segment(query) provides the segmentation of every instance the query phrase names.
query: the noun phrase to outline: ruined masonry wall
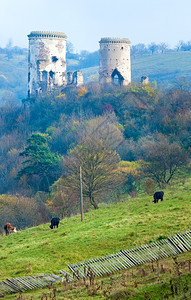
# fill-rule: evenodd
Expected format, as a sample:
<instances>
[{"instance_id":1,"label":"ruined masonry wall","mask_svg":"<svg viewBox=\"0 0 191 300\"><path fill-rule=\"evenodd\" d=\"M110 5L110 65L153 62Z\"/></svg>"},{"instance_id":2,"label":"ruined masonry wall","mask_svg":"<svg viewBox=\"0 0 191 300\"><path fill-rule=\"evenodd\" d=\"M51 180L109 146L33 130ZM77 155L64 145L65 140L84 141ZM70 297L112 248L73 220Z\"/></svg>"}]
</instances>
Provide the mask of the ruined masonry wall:
<instances>
[{"instance_id":1,"label":"ruined masonry wall","mask_svg":"<svg viewBox=\"0 0 191 300\"><path fill-rule=\"evenodd\" d=\"M130 52L130 43L128 39L115 39L103 38L100 42L100 60L99 75L100 83L107 83L112 82L112 74L115 69L120 73L123 78L122 85L128 85L131 81L131 73Z\"/></svg>"},{"instance_id":2,"label":"ruined masonry wall","mask_svg":"<svg viewBox=\"0 0 191 300\"><path fill-rule=\"evenodd\" d=\"M66 84L66 79L65 75L66 71L66 37L52 36L47 33L47 35L44 34L37 36L32 32L29 36L29 67L28 90L29 96L33 95L35 96L42 91L43 92L51 90L55 88Z\"/></svg>"}]
</instances>

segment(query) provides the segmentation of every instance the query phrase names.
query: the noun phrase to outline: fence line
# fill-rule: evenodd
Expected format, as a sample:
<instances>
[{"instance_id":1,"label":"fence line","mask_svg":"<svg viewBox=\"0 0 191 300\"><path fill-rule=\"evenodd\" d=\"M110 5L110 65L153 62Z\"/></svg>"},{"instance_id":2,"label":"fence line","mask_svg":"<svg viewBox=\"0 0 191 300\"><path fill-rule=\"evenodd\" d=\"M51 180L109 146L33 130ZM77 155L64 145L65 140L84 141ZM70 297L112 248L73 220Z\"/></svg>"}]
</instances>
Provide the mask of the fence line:
<instances>
[{"instance_id":1,"label":"fence line","mask_svg":"<svg viewBox=\"0 0 191 300\"><path fill-rule=\"evenodd\" d=\"M120 270L126 269L131 267L149 262L155 261L159 259L177 255L191 250L191 230L181 232L162 240L130 249L122 250L113 254L91 259L77 263L68 265L68 269L73 273L71 274L65 270L60 270L60 276L53 274L41 274L34 276L27 276L8 279L0 281L0 297L3 297L7 293L12 293L23 292L30 289L44 287L58 281L65 281L70 282L77 279L90 277L93 273L94 276L102 276L110 274Z\"/></svg>"},{"instance_id":2,"label":"fence line","mask_svg":"<svg viewBox=\"0 0 191 300\"><path fill-rule=\"evenodd\" d=\"M100 276L107 275L119 270L126 269L130 267L154 261L159 259L177 255L187 251L191 251L191 229L181 233L178 233L166 239L137 247L132 249L122 250L118 252L113 254L100 257L81 262L68 265L68 267L72 272L78 279L88 277L91 270L95 276Z\"/></svg>"}]
</instances>

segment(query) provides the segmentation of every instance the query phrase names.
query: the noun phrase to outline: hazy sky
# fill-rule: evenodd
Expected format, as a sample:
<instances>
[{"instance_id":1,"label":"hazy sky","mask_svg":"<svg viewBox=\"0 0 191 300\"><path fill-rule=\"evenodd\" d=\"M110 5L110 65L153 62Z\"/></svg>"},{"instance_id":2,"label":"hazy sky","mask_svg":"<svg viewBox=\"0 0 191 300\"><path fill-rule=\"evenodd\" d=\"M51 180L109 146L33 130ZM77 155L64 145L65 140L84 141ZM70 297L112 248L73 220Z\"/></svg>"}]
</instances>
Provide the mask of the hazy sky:
<instances>
[{"instance_id":1,"label":"hazy sky","mask_svg":"<svg viewBox=\"0 0 191 300\"><path fill-rule=\"evenodd\" d=\"M4 47L10 38L13 40L13 44L22 47L28 47L28 42L27 35L32 31L40 30L65 32L68 37L68 40L72 42L77 51L83 50L94 51L99 48L98 40L102 37L125 37L129 38L132 44L143 43L147 44L151 42L165 42L174 47L180 39L186 41L191 40L191 0L0 0L0 47Z\"/></svg>"}]
</instances>

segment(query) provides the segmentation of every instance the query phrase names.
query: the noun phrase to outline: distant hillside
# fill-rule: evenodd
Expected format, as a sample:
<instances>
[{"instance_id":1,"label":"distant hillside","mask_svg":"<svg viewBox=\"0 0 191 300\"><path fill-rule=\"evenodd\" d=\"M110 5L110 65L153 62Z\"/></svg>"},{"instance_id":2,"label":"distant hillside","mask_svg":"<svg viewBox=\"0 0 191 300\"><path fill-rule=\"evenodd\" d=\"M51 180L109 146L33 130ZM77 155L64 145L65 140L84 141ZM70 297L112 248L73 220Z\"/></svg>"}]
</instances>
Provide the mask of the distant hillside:
<instances>
[{"instance_id":1,"label":"distant hillside","mask_svg":"<svg viewBox=\"0 0 191 300\"><path fill-rule=\"evenodd\" d=\"M175 79L185 76L191 81L191 52L169 52L171 53L158 54L147 56L138 57L132 60L132 81L140 81L140 77L143 75L149 76L150 81L155 81L159 84L172 84Z\"/></svg>"},{"instance_id":2,"label":"distant hillside","mask_svg":"<svg viewBox=\"0 0 191 300\"><path fill-rule=\"evenodd\" d=\"M132 58L132 81L140 81L141 76L146 75L149 77L150 81L156 81L158 85L168 85L173 83L175 79L184 76L188 77L189 80L191 80L191 51L183 51L181 52L169 52L162 54L158 54L139 56ZM8 57L4 54L0 54L0 99L6 99L11 97L15 99L22 99L26 97L27 93L27 51L25 55L16 55L12 57ZM84 76L84 82L93 81L98 81L98 77L99 67L97 66L92 67L88 67L86 62L86 68L83 68L83 64L77 60L71 59L67 59L68 70L74 70L82 69Z\"/></svg>"},{"instance_id":3,"label":"distant hillside","mask_svg":"<svg viewBox=\"0 0 191 300\"><path fill-rule=\"evenodd\" d=\"M4 54L0 54L0 99L8 100L9 99L22 99L26 97L27 93L27 79L28 73L27 66L28 68L27 61L27 53L23 55L15 55L11 57L8 57L8 56Z\"/></svg>"}]
</instances>

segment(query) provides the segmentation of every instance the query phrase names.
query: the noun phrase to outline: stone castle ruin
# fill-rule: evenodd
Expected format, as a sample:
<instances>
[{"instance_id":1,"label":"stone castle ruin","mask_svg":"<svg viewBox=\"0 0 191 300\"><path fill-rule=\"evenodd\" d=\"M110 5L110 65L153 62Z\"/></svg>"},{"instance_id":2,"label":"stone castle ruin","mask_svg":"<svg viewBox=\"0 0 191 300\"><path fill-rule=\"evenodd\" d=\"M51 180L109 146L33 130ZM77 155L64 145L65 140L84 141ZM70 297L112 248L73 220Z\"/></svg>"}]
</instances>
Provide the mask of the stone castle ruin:
<instances>
[{"instance_id":1,"label":"stone castle ruin","mask_svg":"<svg viewBox=\"0 0 191 300\"><path fill-rule=\"evenodd\" d=\"M28 97L35 97L41 93L45 93L64 86L79 86L83 84L83 74L79 71L71 72L70 70L66 75L66 36L64 33L43 31L33 31L28 35L29 43L29 53L28 76ZM131 81L130 47L130 41L126 38L101 38L100 42L100 54L99 77L100 84L109 83L113 83L121 86L128 85Z\"/></svg>"},{"instance_id":2,"label":"stone castle ruin","mask_svg":"<svg viewBox=\"0 0 191 300\"><path fill-rule=\"evenodd\" d=\"M66 36L64 33L56 32L36 31L32 31L28 36L29 42L29 54L28 77L28 97L36 96L42 93L51 91L59 87L67 85L66 70ZM69 81L68 84L73 84L77 86L83 84L83 74L79 71L77 71L72 74L72 80Z\"/></svg>"},{"instance_id":3,"label":"stone castle ruin","mask_svg":"<svg viewBox=\"0 0 191 300\"><path fill-rule=\"evenodd\" d=\"M101 38L100 42L100 56L99 75L99 79L100 83L112 83L120 85L120 86L127 85L131 82L131 74L130 51L130 43L129 39L125 38Z\"/></svg>"},{"instance_id":4,"label":"stone castle ruin","mask_svg":"<svg viewBox=\"0 0 191 300\"><path fill-rule=\"evenodd\" d=\"M53 88L61 86L66 84L66 79L65 75L66 71L66 35L63 33L53 32L33 31L28 35L29 41L29 51L28 84L28 96L37 96L40 92L44 92L52 90Z\"/></svg>"}]
</instances>

